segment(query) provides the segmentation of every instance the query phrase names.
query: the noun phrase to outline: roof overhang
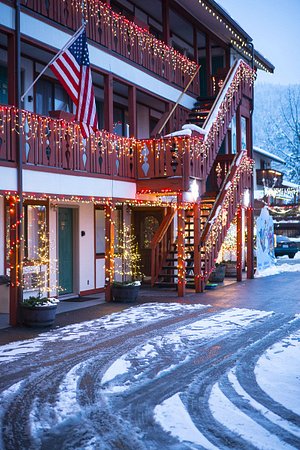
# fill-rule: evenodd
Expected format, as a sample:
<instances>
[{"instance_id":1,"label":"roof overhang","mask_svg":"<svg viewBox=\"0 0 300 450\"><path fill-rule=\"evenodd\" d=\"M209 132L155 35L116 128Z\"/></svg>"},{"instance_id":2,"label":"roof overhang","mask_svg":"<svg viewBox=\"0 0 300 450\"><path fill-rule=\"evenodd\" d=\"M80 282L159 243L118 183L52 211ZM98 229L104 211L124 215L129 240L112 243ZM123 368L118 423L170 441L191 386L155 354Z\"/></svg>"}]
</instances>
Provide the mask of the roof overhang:
<instances>
[{"instance_id":1,"label":"roof overhang","mask_svg":"<svg viewBox=\"0 0 300 450\"><path fill-rule=\"evenodd\" d=\"M201 23L210 31L226 44L231 45L238 51L250 62L252 61L252 37L235 21L232 18L215 0L176 0L180 5ZM273 73L274 71L274 66L254 48L254 66L260 69Z\"/></svg>"}]
</instances>

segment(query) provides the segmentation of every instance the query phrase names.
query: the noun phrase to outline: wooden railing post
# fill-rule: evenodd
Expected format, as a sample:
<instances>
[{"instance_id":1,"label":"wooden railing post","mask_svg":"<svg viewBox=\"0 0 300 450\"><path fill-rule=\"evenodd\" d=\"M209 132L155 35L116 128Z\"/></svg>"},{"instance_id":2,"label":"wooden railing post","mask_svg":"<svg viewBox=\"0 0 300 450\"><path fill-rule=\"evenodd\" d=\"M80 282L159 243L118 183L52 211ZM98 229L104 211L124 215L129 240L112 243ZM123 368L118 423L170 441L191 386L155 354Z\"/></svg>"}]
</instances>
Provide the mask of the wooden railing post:
<instances>
[{"instance_id":1,"label":"wooden railing post","mask_svg":"<svg viewBox=\"0 0 300 450\"><path fill-rule=\"evenodd\" d=\"M195 290L197 293L201 292L201 253L200 240L201 232L200 225L201 227L200 218L200 202L196 202L194 205L194 270L195 286Z\"/></svg>"},{"instance_id":2,"label":"wooden railing post","mask_svg":"<svg viewBox=\"0 0 300 450\"><path fill-rule=\"evenodd\" d=\"M109 203L105 205L105 288L105 300L109 303L112 299L112 294L111 290L114 279L114 207L113 203Z\"/></svg>"},{"instance_id":3,"label":"wooden railing post","mask_svg":"<svg viewBox=\"0 0 300 450\"><path fill-rule=\"evenodd\" d=\"M185 264L185 211L183 205L182 193L177 195L178 211L178 235L177 242L178 250L177 248L178 254L178 296L182 298L185 294L186 271Z\"/></svg>"},{"instance_id":4,"label":"wooden railing post","mask_svg":"<svg viewBox=\"0 0 300 450\"><path fill-rule=\"evenodd\" d=\"M247 208L246 212L247 230L247 279L253 279L254 277L254 254L253 250L254 242L254 235L253 231L254 227L254 211L252 205L251 206Z\"/></svg>"},{"instance_id":5,"label":"wooden railing post","mask_svg":"<svg viewBox=\"0 0 300 450\"><path fill-rule=\"evenodd\" d=\"M237 217L237 281L242 281L242 265L243 257L242 253L243 249L243 217L242 219L243 211L242 206L238 206Z\"/></svg>"}]
</instances>

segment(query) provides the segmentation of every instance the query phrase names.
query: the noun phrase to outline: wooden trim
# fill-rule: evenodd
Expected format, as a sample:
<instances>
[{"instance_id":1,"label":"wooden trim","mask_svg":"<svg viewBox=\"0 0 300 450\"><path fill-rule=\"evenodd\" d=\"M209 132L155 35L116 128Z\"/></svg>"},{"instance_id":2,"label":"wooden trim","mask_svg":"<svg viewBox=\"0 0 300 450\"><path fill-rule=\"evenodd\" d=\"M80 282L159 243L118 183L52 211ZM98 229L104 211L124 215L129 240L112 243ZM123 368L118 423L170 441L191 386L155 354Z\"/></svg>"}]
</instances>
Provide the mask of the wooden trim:
<instances>
[{"instance_id":1,"label":"wooden trim","mask_svg":"<svg viewBox=\"0 0 300 450\"><path fill-rule=\"evenodd\" d=\"M128 88L128 100L129 128L129 133L130 137L136 137L137 135L137 102L136 98L137 90L135 85L130 85Z\"/></svg>"},{"instance_id":2,"label":"wooden trim","mask_svg":"<svg viewBox=\"0 0 300 450\"><path fill-rule=\"evenodd\" d=\"M96 288L88 290L80 291L79 294L81 296L89 295L93 294L104 293L105 291L105 287L101 288Z\"/></svg>"},{"instance_id":3,"label":"wooden trim","mask_svg":"<svg viewBox=\"0 0 300 450\"><path fill-rule=\"evenodd\" d=\"M114 277L114 204L110 203L105 206L105 252L106 256L105 261L105 279L106 283L105 292L105 298L106 302L110 302L112 299L112 294L111 290Z\"/></svg>"}]
</instances>

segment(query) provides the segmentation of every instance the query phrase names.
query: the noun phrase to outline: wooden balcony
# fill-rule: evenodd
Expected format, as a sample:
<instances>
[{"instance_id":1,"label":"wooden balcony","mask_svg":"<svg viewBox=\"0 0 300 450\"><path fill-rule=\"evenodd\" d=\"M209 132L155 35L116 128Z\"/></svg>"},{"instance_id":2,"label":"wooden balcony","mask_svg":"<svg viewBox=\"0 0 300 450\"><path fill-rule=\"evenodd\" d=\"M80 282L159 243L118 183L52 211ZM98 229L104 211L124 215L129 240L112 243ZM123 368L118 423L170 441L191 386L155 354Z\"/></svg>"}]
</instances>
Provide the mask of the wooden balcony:
<instances>
[{"instance_id":1,"label":"wooden balcony","mask_svg":"<svg viewBox=\"0 0 300 450\"><path fill-rule=\"evenodd\" d=\"M99 1L95 2L86 1L85 3L84 13L87 23L87 35L89 39L127 60L177 86L181 89L186 86L197 67L196 63L181 54L173 48L168 46L135 23L116 13L107 5ZM22 10L31 11L38 14L71 30L76 30L82 25L82 2L78 0L21 0ZM199 95L199 77L195 77L188 90L190 94Z\"/></svg>"},{"instance_id":2,"label":"wooden balcony","mask_svg":"<svg viewBox=\"0 0 300 450\"><path fill-rule=\"evenodd\" d=\"M17 149L16 140L19 133L23 152L23 167L28 169L68 174L78 174L84 176L94 176L102 178L110 178L137 182L139 191L181 191L186 189L190 177L202 178L204 173L201 139L185 137L181 138L166 138L154 140L137 140L133 138L125 138L103 131L99 131L86 140L82 138L79 125L73 122L68 122L38 115L27 111L18 110L13 107L1 105L0 110L0 165L16 165L17 157Z\"/></svg>"}]
</instances>

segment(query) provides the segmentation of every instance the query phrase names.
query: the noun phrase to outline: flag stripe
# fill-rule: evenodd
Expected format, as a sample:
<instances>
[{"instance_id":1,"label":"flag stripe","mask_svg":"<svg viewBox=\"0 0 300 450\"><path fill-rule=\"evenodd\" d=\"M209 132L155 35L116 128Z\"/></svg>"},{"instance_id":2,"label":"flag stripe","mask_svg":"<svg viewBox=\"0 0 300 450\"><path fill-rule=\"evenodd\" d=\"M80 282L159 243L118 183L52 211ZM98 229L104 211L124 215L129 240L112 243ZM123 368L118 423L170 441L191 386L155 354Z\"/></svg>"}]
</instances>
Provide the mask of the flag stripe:
<instances>
[{"instance_id":1,"label":"flag stripe","mask_svg":"<svg viewBox=\"0 0 300 450\"><path fill-rule=\"evenodd\" d=\"M49 67L57 77L75 104L77 109L75 118L79 121L83 137L88 137L92 129L96 131L98 126L97 114L91 72L89 64L89 60L88 49L85 30L83 30L67 49L61 53Z\"/></svg>"}]
</instances>

